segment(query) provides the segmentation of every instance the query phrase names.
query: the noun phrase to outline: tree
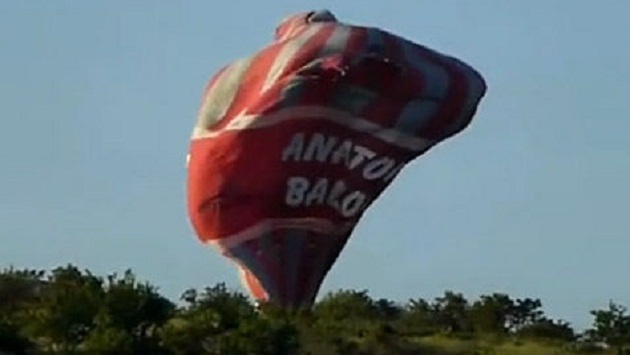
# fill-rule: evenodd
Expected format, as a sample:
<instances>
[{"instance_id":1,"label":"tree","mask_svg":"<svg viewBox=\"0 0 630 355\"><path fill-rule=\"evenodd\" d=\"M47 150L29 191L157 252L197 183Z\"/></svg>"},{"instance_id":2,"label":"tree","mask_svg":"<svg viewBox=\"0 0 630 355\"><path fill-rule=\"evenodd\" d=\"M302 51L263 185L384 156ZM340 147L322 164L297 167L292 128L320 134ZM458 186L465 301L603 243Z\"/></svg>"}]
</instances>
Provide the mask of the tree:
<instances>
[{"instance_id":1,"label":"tree","mask_svg":"<svg viewBox=\"0 0 630 355\"><path fill-rule=\"evenodd\" d=\"M30 307L24 310L20 317L23 321L23 327L26 333L53 350L60 350L66 352L73 352L95 326L94 317L98 312L103 295L102 286L102 280L88 272L83 272L71 265L54 269L49 277L43 282L36 303L32 303Z\"/></svg>"},{"instance_id":2,"label":"tree","mask_svg":"<svg viewBox=\"0 0 630 355\"><path fill-rule=\"evenodd\" d=\"M339 290L326 295L314 306L314 312L319 318L331 320L366 319L373 319L377 318L379 314L379 310L369 295L366 290L359 291L349 290Z\"/></svg>"},{"instance_id":3,"label":"tree","mask_svg":"<svg viewBox=\"0 0 630 355\"><path fill-rule=\"evenodd\" d=\"M565 353L609 353L602 344L616 347L620 355L630 344L630 318L625 307L611 302L608 309L592 311L594 317L593 328L578 338L569 323L548 318L542 313L540 300L528 298L514 300L505 294L497 293L482 296L471 305L462 294L449 291L429 302L420 298L411 300L403 307L388 299L372 299L366 291L342 290L325 295L312 309L282 309L266 303L256 308L244 294L227 289L223 283L198 291L194 289L186 290L181 297L182 305L178 307L159 293L157 288L146 282L140 282L130 270L102 278L68 264L46 273L37 271L8 269L0 273L0 353L23 354L52 353L92 353L188 355L198 354L269 355L273 354L286 355L308 354L313 355L450 353L439 342L452 340L424 336L442 332L457 335L470 352L491 352L495 350L485 335L492 334L500 341L516 336L531 341L556 353L562 348Z\"/></svg>"},{"instance_id":4,"label":"tree","mask_svg":"<svg viewBox=\"0 0 630 355\"><path fill-rule=\"evenodd\" d=\"M35 348L35 344L26 336L23 334L22 329L25 323L31 321L25 313L39 299L43 283L42 279L44 275L44 271L26 270L17 270L13 268L8 268L0 272L0 353L5 352L15 354L22 354L29 353Z\"/></svg>"},{"instance_id":5,"label":"tree","mask_svg":"<svg viewBox=\"0 0 630 355\"><path fill-rule=\"evenodd\" d=\"M0 274L0 313L9 316L30 302L34 302L38 299L43 282L42 278L46 274L42 271L28 270L18 270L10 268L3 270Z\"/></svg>"},{"instance_id":6,"label":"tree","mask_svg":"<svg viewBox=\"0 0 630 355\"><path fill-rule=\"evenodd\" d=\"M84 345L85 349L91 351L115 351L119 353L131 352L136 353L154 353L159 352L159 342L158 331L171 317L175 310L175 305L158 293L155 287L147 283L140 283L131 271L127 270L121 277L115 274L108 276L99 310L94 319L95 326L94 331Z\"/></svg>"},{"instance_id":7,"label":"tree","mask_svg":"<svg viewBox=\"0 0 630 355\"><path fill-rule=\"evenodd\" d=\"M512 311L508 320L508 327L512 332L517 333L524 327L535 323L543 319L544 315L543 311L541 310L542 306L542 302L538 299L524 298L526 299L516 299Z\"/></svg>"},{"instance_id":8,"label":"tree","mask_svg":"<svg viewBox=\"0 0 630 355\"><path fill-rule=\"evenodd\" d=\"M547 340L565 342L570 342L576 340L576 335L569 323L559 320L558 321L544 318L525 326L520 329L517 335L526 338L537 340Z\"/></svg>"},{"instance_id":9,"label":"tree","mask_svg":"<svg viewBox=\"0 0 630 355\"><path fill-rule=\"evenodd\" d=\"M294 354L298 351L300 343L298 329L286 312L275 311L268 307L264 307L265 311L261 314L257 313L245 296L240 293L228 290L223 283L210 288L206 288L200 295L196 290L187 290L181 297L185 304L176 317L172 319L163 329L162 336L165 346L175 354L230 354L239 355L254 354L269 355L273 354L284 355Z\"/></svg>"},{"instance_id":10,"label":"tree","mask_svg":"<svg viewBox=\"0 0 630 355\"><path fill-rule=\"evenodd\" d=\"M402 316L403 312L403 308L394 302L390 300L384 298L380 298L373 303L377 313L380 319L381 318L389 321L393 321L398 319Z\"/></svg>"},{"instance_id":11,"label":"tree","mask_svg":"<svg viewBox=\"0 0 630 355\"><path fill-rule=\"evenodd\" d=\"M322 338L331 340L338 339L340 343L345 343L353 337L361 337L371 325L372 327L378 319L378 311L373 301L366 291L342 290L326 294L313 308L314 329Z\"/></svg>"},{"instance_id":12,"label":"tree","mask_svg":"<svg viewBox=\"0 0 630 355\"><path fill-rule=\"evenodd\" d=\"M471 324L469 316L470 307L465 297L460 293L455 293L451 291L446 291L442 297L437 297L433 304L433 310L435 313L436 321L441 330L447 333L452 333L463 332L471 330Z\"/></svg>"},{"instance_id":13,"label":"tree","mask_svg":"<svg viewBox=\"0 0 630 355\"><path fill-rule=\"evenodd\" d=\"M130 355L135 354L134 340L131 334L119 328L117 328L99 324L86 338L82 344L82 348L85 352L104 353L113 353L123 355Z\"/></svg>"},{"instance_id":14,"label":"tree","mask_svg":"<svg viewBox=\"0 0 630 355\"><path fill-rule=\"evenodd\" d=\"M404 334L412 336L423 336L433 334L440 330L437 318L432 305L424 299L419 298L409 300L404 309L404 312L400 321L401 328L403 329Z\"/></svg>"},{"instance_id":15,"label":"tree","mask_svg":"<svg viewBox=\"0 0 630 355\"><path fill-rule=\"evenodd\" d=\"M201 295L194 289L187 289L180 298L184 302L184 306L179 311L162 329L162 337L165 347L174 353L183 355L192 354L209 353L215 337L229 329L234 329L240 324L242 316L254 313L253 309L242 295L228 291L223 283L210 288L206 288Z\"/></svg>"},{"instance_id":16,"label":"tree","mask_svg":"<svg viewBox=\"0 0 630 355\"><path fill-rule=\"evenodd\" d=\"M31 353L35 346L30 340L22 335L18 327L8 319L0 316L0 354L4 353L15 354L24 354Z\"/></svg>"},{"instance_id":17,"label":"tree","mask_svg":"<svg viewBox=\"0 0 630 355\"><path fill-rule=\"evenodd\" d=\"M491 295L482 295L479 300L474 302L471 309L471 315L473 326L475 330L484 333L489 333L502 335L508 332L508 321L513 318L515 304L513 300L506 294L495 293Z\"/></svg>"},{"instance_id":18,"label":"tree","mask_svg":"<svg viewBox=\"0 0 630 355\"><path fill-rule=\"evenodd\" d=\"M213 338L208 349L210 354L214 354L219 355L223 354L244 355L254 354L261 355L290 355L297 354L300 347L299 337L299 333L296 327L293 323L283 319L273 319L261 317L249 317L241 323L239 327L222 333Z\"/></svg>"},{"instance_id":19,"label":"tree","mask_svg":"<svg viewBox=\"0 0 630 355\"><path fill-rule=\"evenodd\" d=\"M239 292L229 290L224 283L220 283L212 287L208 287L200 294L194 293L194 298L190 299L189 310L213 310L219 316L219 327L222 329L232 329L238 327L240 319L254 316L256 312L255 309L246 296Z\"/></svg>"},{"instance_id":20,"label":"tree","mask_svg":"<svg viewBox=\"0 0 630 355\"><path fill-rule=\"evenodd\" d=\"M366 352L371 354L378 349L388 346L395 333L394 322L404 311L394 303L384 299L374 300L368 295L367 291L339 290L327 294L314 306L312 314L313 322L303 331L309 347L327 349L328 353L337 353L342 354Z\"/></svg>"},{"instance_id":21,"label":"tree","mask_svg":"<svg viewBox=\"0 0 630 355\"><path fill-rule=\"evenodd\" d=\"M593 327L588 333L592 339L603 342L618 349L620 354L623 353L626 346L630 345L630 315L627 314L627 308L612 301L609 301L608 309L602 310L595 310L590 312L594 317Z\"/></svg>"},{"instance_id":22,"label":"tree","mask_svg":"<svg viewBox=\"0 0 630 355\"><path fill-rule=\"evenodd\" d=\"M164 347L176 355L188 355L203 354L207 353L212 345L212 339L223 331L220 326L220 317L218 313L211 309L201 309L189 310L191 309L182 311L176 316L167 322L161 330L161 336Z\"/></svg>"}]
</instances>

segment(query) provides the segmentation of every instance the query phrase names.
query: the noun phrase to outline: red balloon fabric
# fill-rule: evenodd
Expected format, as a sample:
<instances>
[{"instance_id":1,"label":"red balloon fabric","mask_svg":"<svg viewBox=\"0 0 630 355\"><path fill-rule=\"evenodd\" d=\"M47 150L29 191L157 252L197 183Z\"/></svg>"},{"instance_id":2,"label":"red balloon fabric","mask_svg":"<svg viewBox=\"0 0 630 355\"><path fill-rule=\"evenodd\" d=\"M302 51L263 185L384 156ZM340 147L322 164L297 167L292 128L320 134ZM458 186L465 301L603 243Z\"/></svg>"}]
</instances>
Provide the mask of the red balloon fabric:
<instances>
[{"instance_id":1,"label":"red balloon fabric","mask_svg":"<svg viewBox=\"0 0 630 355\"><path fill-rule=\"evenodd\" d=\"M477 71L461 61L377 28L351 25L339 22L331 12L323 10L289 16L277 27L273 43L249 57L233 62L218 71L206 87L191 141L188 164L187 197L190 220L201 241L214 247L238 265L245 286L254 298L288 307L310 306L314 301L320 286L364 212L393 180L405 165L438 143L458 133L470 123L486 90L486 83Z\"/></svg>"}]
</instances>

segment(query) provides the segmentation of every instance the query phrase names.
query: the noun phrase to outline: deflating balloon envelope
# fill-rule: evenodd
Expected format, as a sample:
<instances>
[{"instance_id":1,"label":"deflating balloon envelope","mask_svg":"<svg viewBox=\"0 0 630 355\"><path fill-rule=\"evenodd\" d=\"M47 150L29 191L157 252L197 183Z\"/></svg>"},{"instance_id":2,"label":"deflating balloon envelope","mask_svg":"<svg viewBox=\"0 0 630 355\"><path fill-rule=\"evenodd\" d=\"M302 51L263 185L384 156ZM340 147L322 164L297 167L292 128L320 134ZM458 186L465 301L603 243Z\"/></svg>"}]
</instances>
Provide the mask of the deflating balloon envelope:
<instances>
[{"instance_id":1,"label":"deflating balloon envelope","mask_svg":"<svg viewBox=\"0 0 630 355\"><path fill-rule=\"evenodd\" d=\"M318 233L303 229L278 229L240 244L226 251L226 255L238 262L243 283L255 298L261 300L272 300L277 303L285 306L298 307L303 304L311 304L314 300L325 275L331 267L345 243L346 237L342 236L337 237Z\"/></svg>"},{"instance_id":2,"label":"deflating balloon envelope","mask_svg":"<svg viewBox=\"0 0 630 355\"><path fill-rule=\"evenodd\" d=\"M328 10L289 16L281 23L271 44L248 58L231 63L217 72L206 88L190 144L187 189L188 211L193 226L201 241L214 247L237 265L244 284L254 298L288 307L311 306L326 275L339 255L363 213L384 190L407 163L424 153L436 144L458 133L469 124L487 88L481 75L467 64L377 28L347 25L339 22Z\"/></svg>"}]
</instances>

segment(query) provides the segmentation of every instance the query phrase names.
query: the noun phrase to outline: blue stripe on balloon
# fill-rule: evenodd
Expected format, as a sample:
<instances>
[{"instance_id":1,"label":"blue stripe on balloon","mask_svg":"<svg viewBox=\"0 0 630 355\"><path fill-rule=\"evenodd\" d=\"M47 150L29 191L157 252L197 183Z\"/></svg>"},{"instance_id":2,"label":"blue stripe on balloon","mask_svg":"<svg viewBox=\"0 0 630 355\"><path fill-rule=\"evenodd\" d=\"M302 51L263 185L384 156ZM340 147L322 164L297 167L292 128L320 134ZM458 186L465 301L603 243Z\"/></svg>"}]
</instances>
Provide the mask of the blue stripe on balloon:
<instances>
[{"instance_id":1,"label":"blue stripe on balloon","mask_svg":"<svg viewBox=\"0 0 630 355\"><path fill-rule=\"evenodd\" d=\"M395 125L396 129L402 132L414 134L423 126L429 122L435 115L440 105L438 101L429 99L423 100L415 100L408 103L399 116Z\"/></svg>"},{"instance_id":2,"label":"blue stripe on balloon","mask_svg":"<svg viewBox=\"0 0 630 355\"><path fill-rule=\"evenodd\" d=\"M263 255L259 255L243 244L241 244L234 247L229 250L230 254L245 266L259 281L264 290L268 293L270 299L277 299L277 288L271 277L265 269L260 259Z\"/></svg>"},{"instance_id":3,"label":"blue stripe on balloon","mask_svg":"<svg viewBox=\"0 0 630 355\"><path fill-rule=\"evenodd\" d=\"M358 115L365 110L366 107L372 102L377 99L378 95L366 89L351 85L341 84L335 89L334 95L332 95L330 105L336 108L345 111L354 115Z\"/></svg>"},{"instance_id":4,"label":"blue stripe on balloon","mask_svg":"<svg viewBox=\"0 0 630 355\"><path fill-rule=\"evenodd\" d=\"M304 244L306 240L307 235L306 231L297 229L288 229L284 237L284 243L286 250L284 263L285 273L285 282L287 286L286 294L286 298L289 303L297 305L298 301L298 286L300 279L299 271L300 267L301 258L303 251Z\"/></svg>"},{"instance_id":5,"label":"blue stripe on balloon","mask_svg":"<svg viewBox=\"0 0 630 355\"><path fill-rule=\"evenodd\" d=\"M279 100L279 104L280 108L283 108L295 106L299 104L301 99L305 92L305 86L307 81L301 78L297 78L291 80L283 89L281 95L281 99Z\"/></svg>"},{"instance_id":6,"label":"blue stripe on balloon","mask_svg":"<svg viewBox=\"0 0 630 355\"><path fill-rule=\"evenodd\" d=\"M418 97L434 99L437 101L444 99L447 95L451 79L448 72L442 65L422 56L419 51L424 50L428 51L428 49L419 49L417 45L405 40L401 40L400 42L407 65L417 72L422 76L425 86L421 92L418 92Z\"/></svg>"},{"instance_id":7,"label":"blue stripe on balloon","mask_svg":"<svg viewBox=\"0 0 630 355\"><path fill-rule=\"evenodd\" d=\"M331 266L332 260L330 260L331 256L334 255L335 244L331 241L323 239L329 236L327 236L312 232L314 233L309 233L309 238L313 239L314 250L311 251L314 258L308 274L308 281L305 292L303 295L303 302L309 303L314 301L317 293L325 275Z\"/></svg>"},{"instance_id":8,"label":"blue stripe on balloon","mask_svg":"<svg viewBox=\"0 0 630 355\"><path fill-rule=\"evenodd\" d=\"M369 105L377 100L379 95L373 91L357 86L340 83L331 99L330 104L334 107L345 111L355 115L360 115ZM380 54L384 54L385 50L384 36L380 30L368 28L366 31L366 36L365 51L371 53ZM361 61L363 58L359 58Z\"/></svg>"},{"instance_id":9,"label":"blue stripe on balloon","mask_svg":"<svg viewBox=\"0 0 630 355\"><path fill-rule=\"evenodd\" d=\"M372 28L368 28L366 31L367 38L366 43L366 51L376 53L383 53L385 50L385 46L383 34L380 30Z\"/></svg>"},{"instance_id":10,"label":"blue stripe on balloon","mask_svg":"<svg viewBox=\"0 0 630 355\"><path fill-rule=\"evenodd\" d=\"M272 260L274 262L279 262L280 255L278 255L278 251L274 244L274 236L270 233L266 233L258 238L259 245L263 255L268 259Z\"/></svg>"}]
</instances>

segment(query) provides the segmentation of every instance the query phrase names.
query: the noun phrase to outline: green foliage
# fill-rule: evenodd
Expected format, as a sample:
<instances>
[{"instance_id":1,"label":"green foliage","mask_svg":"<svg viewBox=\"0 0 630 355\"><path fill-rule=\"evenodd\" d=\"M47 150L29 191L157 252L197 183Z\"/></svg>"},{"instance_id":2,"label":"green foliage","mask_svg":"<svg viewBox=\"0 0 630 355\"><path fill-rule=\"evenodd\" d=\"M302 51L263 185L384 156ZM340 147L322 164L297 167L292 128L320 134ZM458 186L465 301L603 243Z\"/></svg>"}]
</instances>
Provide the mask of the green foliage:
<instances>
[{"instance_id":1,"label":"green foliage","mask_svg":"<svg viewBox=\"0 0 630 355\"><path fill-rule=\"evenodd\" d=\"M7 318L0 318L0 353L25 354L31 351L35 346L28 338L22 335L18 326L12 323Z\"/></svg>"},{"instance_id":2,"label":"green foliage","mask_svg":"<svg viewBox=\"0 0 630 355\"><path fill-rule=\"evenodd\" d=\"M104 295L99 312L96 318L96 322L104 337L114 337L119 343L124 345L123 349L132 348L136 353L154 351L158 346L160 340L157 335L157 331L170 319L175 310L175 305L159 294L155 288L149 284L138 282L133 274L128 269L121 278L116 275L110 275L104 289ZM129 336L125 338L120 335L124 333Z\"/></svg>"},{"instance_id":3,"label":"green foliage","mask_svg":"<svg viewBox=\"0 0 630 355\"><path fill-rule=\"evenodd\" d=\"M623 306L611 302L607 309L592 311L593 327L582 334L576 334L569 323L549 318L543 313L541 300L529 298L512 298L505 294L495 293L470 301L460 293L449 291L431 301L415 298L402 305L387 299L372 299L367 291L341 290L327 294L311 309L283 310L266 303L256 308L246 296L220 284L200 290L188 289L181 295L179 306L162 296L153 285L141 281L130 271L101 278L68 264L48 272L8 269L0 273L0 353L23 354L55 353L68 354L77 353L156 354L191 355L195 354L266 355L324 355L435 354L439 355L472 354L622 354L630 344L630 317ZM614 346L614 352L605 349Z\"/></svg>"},{"instance_id":4,"label":"green foliage","mask_svg":"<svg viewBox=\"0 0 630 355\"><path fill-rule=\"evenodd\" d=\"M470 306L468 302L461 293L455 293L451 291L446 291L442 297L436 298L432 308L436 323L442 332L447 333L457 333L468 332L472 330L473 325L470 319Z\"/></svg>"},{"instance_id":5,"label":"green foliage","mask_svg":"<svg viewBox=\"0 0 630 355\"><path fill-rule=\"evenodd\" d=\"M495 293L491 295L482 295L479 300L475 301L471 308L471 321L474 326L474 330L482 333L499 334L506 334L509 330L509 322L513 317L515 307L515 303L508 295Z\"/></svg>"},{"instance_id":6,"label":"green foliage","mask_svg":"<svg viewBox=\"0 0 630 355\"><path fill-rule=\"evenodd\" d=\"M398 323L400 331L404 334L412 336L425 336L437 333L439 330L437 319L432 305L427 301L423 299L412 299L407 304L403 312L400 322Z\"/></svg>"},{"instance_id":7,"label":"green foliage","mask_svg":"<svg viewBox=\"0 0 630 355\"><path fill-rule=\"evenodd\" d=\"M44 348L68 352L74 351L95 326L94 320L101 304L103 293L101 280L87 272L85 273L73 266L68 266L54 269L49 277L39 287L37 300L29 303L19 315L25 332L31 338L43 343Z\"/></svg>"},{"instance_id":8,"label":"green foliage","mask_svg":"<svg viewBox=\"0 0 630 355\"><path fill-rule=\"evenodd\" d=\"M17 270L10 268L0 272L0 314L9 315L13 313L30 302L34 301L38 298L40 288L43 284L43 280L44 272L32 270Z\"/></svg>"},{"instance_id":9,"label":"green foliage","mask_svg":"<svg viewBox=\"0 0 630 355\"><path fill-rule=\"evenodd\" d=\"M523 328L532 324L534 324L543 319L542 302L538 299L524 298L526 299L517 299L515 302L509 318L510 323L509 328L513 331L518 332Z\"/></svg>"},{"instance_id":10,"label":"green foliage","mask_svg":"<svg viewBox=\"0 0 630 355\"><path fill-rule=\"evenodd\" d=\"M114 353L123 355L126 354L134 354L134 339L131 334L120 328L104 326L98 326L88 335L82 345L82 350L91 353Z\"/></svg>"},{"instance_id":11,"label":"green foliage","mask_svg":"<svg viewBox=\"0 0 630 355\"><path fill-rule=\"evenodd\" d=\"M377 307L368 295L367 291L341 290L327 295L314 307L314 313L321 318L331 321L338 321L352 319L375 319L380 315Z\"/></svg>"},{"instance_id":12,"label":"green foliage","mask_svg":"<svg viewBox=\"0 0 630 355\"><path fill-rule=\"evenodd\" d=\"M571 326L567 322L561 321L556 321L549 319L543 319L531 324L524 326L519 330L518 335L525 338L534 339L556 341L570 342L576 339L575 333Z\"/></svg>"},{"instance_id":13,"label":"green foliage","mask_svg":"<svg viewBox=\"0 0 630 355\"><path fill-rule=\"evenodd\" d=\"M593 340L604 342L619 349L619 353L626 353L626 347L630 347L630 315L627 314L627 308L612 301L608 304L608 309L602 310L595 310L590 313L595 317L593 329L588 334Z\"/></svg>"}]
</instances>

